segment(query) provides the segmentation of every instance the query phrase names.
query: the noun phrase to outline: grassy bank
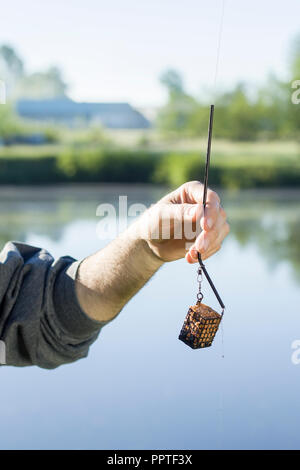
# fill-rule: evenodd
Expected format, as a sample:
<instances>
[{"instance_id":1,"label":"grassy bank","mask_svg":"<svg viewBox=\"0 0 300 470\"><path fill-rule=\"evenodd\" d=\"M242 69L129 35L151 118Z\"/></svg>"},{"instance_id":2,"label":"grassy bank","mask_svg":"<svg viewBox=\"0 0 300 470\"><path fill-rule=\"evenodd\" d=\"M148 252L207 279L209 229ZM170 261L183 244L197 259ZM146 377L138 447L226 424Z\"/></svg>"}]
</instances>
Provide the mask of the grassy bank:
<instances>
[{"instance_id":1,"label":"grassy bank","mask_svg":"<svg viewBox=\"0 0 300 470\"><path fill-rule=\"evenodd\" d=\"M206 145L201 145L202 151L185 147L179 143L176 151L172 148L157 148L153 150L140 148L130 150L111 147L101 148L83 146L71 147L54 146L32 147L1 147L0 152L0 184L46 184L76 182L153 183L175 186L192 179L201 179L204 171L205 156L203 150ZM210 184L220 187L231 188L274 187L300 187L300 151L298 145L291 143L278 143L264 144L258 143L244 144L234 144L230 142L218 142L214 143L213 156L213 162L210 173Z\"/></svg>"}]
</instances>

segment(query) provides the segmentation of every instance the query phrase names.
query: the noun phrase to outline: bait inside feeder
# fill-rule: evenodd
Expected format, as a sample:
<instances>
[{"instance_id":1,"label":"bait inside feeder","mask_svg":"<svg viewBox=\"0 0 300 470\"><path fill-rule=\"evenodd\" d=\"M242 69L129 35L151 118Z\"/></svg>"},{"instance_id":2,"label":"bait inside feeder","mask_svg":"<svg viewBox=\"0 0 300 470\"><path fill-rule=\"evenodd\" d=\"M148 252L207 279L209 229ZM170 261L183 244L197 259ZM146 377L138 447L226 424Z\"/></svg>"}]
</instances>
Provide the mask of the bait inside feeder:
<instances>
[{"instance_id":1,"label":"bait inside feeder","mask_svg":"<svg viewBox=\"0 0 300 470\"><path fill-rule=\"evenodd\" d=\"M179 339L189 346L194 349L203 348L211 346L222 318L222 316L211 308L203 303L197 302L197 304L190 307L179 336Z\"/></svg>"}]
</instances>

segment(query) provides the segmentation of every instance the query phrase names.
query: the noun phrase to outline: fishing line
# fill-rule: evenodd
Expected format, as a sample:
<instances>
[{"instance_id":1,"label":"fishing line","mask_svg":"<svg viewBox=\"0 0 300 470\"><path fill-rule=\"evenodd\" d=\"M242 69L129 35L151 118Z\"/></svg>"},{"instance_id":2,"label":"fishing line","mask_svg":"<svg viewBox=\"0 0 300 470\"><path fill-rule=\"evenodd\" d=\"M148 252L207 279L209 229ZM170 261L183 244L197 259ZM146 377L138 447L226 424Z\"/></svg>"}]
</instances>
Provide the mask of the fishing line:
<instances>
[{"instance_id":1,"label":"fishing line","mask_svg":"<svg viewBox=\"0 0 300 470\"><path fill-rule=\"evenodd\" d=\"M217 102L216 101L217 93L217 84L219 69L220 59L220 55L222 42L224 21L225 10L225 6L226 0L222 0L222 3L220 19L218 39L217 50L216 64L213 85L213 103ZM219 449L223 449L224 424L224 375L225 371L223 362L221 366L220 380L219 395L219 434L220 438L219 443ZM220 325L221 335L221 358L224 362L225 357L224 340L224 326L222 321Z\"/></svg>"},{"instance_id":2,"label":"fishing line","mask_svg":"<svg viewBox=\"0 0 300 470\"><path fill-rule=\"evenodd\" d=\"M198 349L210 347L213 342L224 314L225 306L203 262L200 252L198 252L198 260L199 264L197 273L198 291L196 304L190 306L179 335L178 339L193 349ZM205 217L206 204L208 185L208 176L210 164L211 148L214 118L214 111L215 105L211 103L210 110L208 132L208 136L205 171L203 189L203 198L202 202L203 210L203 217ZM203 273L206 278L223 312L219 313L203 303L202 282L202 277ZM223 25L225 6L225 0L221 0L222 4L221 15L218 38L216 64L214 82L214 87L216 92L216 87L218 74L222 37ZM222 374L217 374L221 382L221 386L217 388L220 392L220 406L216 411L220 413L219 426L219 434L221 439L224 435L223 424L224 413L223 394L224 382ZM224 346L223 329L221 325L222 343L222 351L221 356L224 360ZM221 366L223 373L225 368Z\"/></svg>"},{"instance_id":3,"label":"fishing line","mask_svg":"<svg viewBox=\"0 0 300 470\"><path fill-rule=\"evenodd\" d=\"M223 359L225 358L225 354L224 337L224 325L221 321L220 330L221 328L221 358Z\"/></svg>"},{"instance_id":4,"label":"fishing line","mask_svg":"<svg viewBox=\"0 0 300 470\"><path fill-rule=\"evenodd\" d=\"M216 92L217 82L219 70L220 57L221 47L223 32L224 19L225 11L225 6L226 0L222 0L222 4L221 11L218 36L217 51L216 62L214 78L213 85L213 101L215 104L216 96Z\"/></svg>"},{"instance_id":5,"label":"fishing line","mask_svg":"<svg viewBox=\"0 0 300 470\"><path fill-rule=\"evenodd\" d=\"M217 92L217 83L219 70L220 58L221 49L224 23L225 9L226 0L222 0L221 13L220 17L219 30L218 36L217 51L216 62L214 79L213 84L213 101L215 104ZM225 356L224 345L224 329L222 321L221 324L221 357L223 360Z\"/></svg>"}]
</instances>

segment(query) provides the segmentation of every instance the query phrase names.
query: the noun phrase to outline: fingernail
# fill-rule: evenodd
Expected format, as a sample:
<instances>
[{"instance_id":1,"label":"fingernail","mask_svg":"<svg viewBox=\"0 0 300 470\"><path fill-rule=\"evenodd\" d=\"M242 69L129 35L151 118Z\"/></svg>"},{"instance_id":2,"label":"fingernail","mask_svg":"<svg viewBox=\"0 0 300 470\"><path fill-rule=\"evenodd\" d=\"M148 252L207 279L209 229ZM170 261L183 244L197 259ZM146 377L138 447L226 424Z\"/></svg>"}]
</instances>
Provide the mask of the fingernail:
<instances>
[{"instance_id":1,"label":"fingernail","mask_svg":"<svg viewBox=\"0 0 300 470\"><path fill-rule=\"evenodd\" d=\"M198 255L198 253L196 249L194 248L190 251L190 256L191 254L192 258L197 259Z\"/></svg>"}]
</instances>

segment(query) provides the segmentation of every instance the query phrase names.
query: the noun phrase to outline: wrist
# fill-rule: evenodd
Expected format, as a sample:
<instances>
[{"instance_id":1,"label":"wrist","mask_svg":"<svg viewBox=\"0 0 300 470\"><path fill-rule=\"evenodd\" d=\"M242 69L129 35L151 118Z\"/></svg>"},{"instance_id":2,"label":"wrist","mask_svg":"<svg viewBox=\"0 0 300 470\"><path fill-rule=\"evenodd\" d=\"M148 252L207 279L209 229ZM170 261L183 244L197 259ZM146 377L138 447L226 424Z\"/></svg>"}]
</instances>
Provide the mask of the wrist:
<instances>
[{"instance_id":1,"label":"wrist","mask_svg":"<svg viewBox=\"0 0 300 470\"><path fill-rule=\"evenodd\" d=\"M122 234L134 241L138 246L138 248L144 263L147 262L147 264L156 270L163 264L164 264L164 260L156 253L151 242L147 237L147 233L145 233L145 226L142 217L130 225L126 231Z\"/></svg>"},{"instance_id":2,"label":"wrist","mask_svg":"<svg viewBox=\"0 0 300 470\"><path fill-rule=\"evenodd\" d=\"M144 246L145 247L143 247L146 254L146 256L148 256L157 267L158 268L166 262L156 253L155 248L149 240L143 240L144 239L141 240Z\"/></svg>"}]
</instances>

